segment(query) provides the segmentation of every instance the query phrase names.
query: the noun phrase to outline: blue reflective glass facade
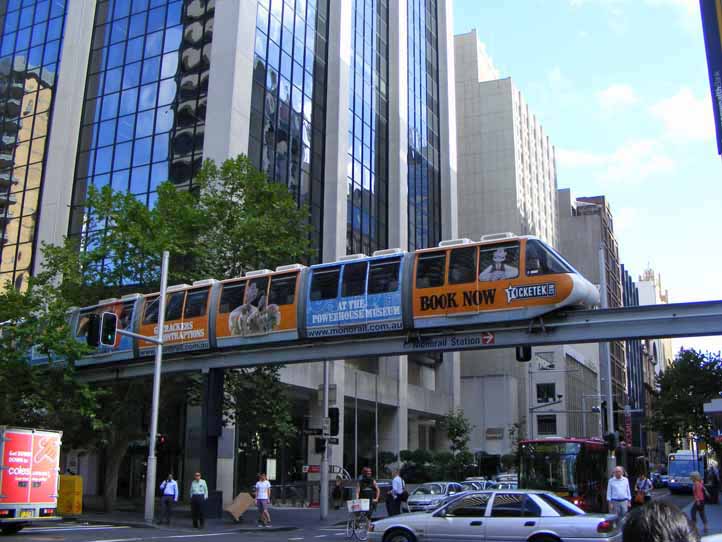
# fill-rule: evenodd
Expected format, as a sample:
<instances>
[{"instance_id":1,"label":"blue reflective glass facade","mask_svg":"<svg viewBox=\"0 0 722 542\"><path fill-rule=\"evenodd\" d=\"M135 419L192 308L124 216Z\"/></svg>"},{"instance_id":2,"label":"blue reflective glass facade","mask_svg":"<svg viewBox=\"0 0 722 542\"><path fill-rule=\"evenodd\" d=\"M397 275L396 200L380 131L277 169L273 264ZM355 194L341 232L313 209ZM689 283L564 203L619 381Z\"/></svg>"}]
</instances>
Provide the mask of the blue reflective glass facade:
<instances>
[{"instance_id":1,"label":"blue reflective glass facade","mask_svg":"<svg viewBox=\"0 0 722 542\"><path fill-rule=\"evenodd\" d=\"M287 185L299 205L304 204L309 208L313 228L312 243L320 259L323 209L328 21L328 0L259 0L257 6L254 64L248 154L253 164L268 175L269 179Z\"/></svg>"},{"instance_id":2,"label":"blue reflective glass facade","mask_svg":"<svg viewBox=\"0 0 722 542\"><path fill-rule=\"evenodd\" d=\"M347 253L363 253L370 254L375 250L387 248L388 154L388 8L388 0L354 0L352 18L352 52L349 85L349 122L347 172Z\"/></svg>"},{"instance_id":3,"label":"blue reflective glass facade","mask_svg":"<svg viewBox=\"0 0 722 542\"><path fill-rule=\"evenodd\" d=\"M191 187L193 177L201 167L215 2L211 0L102 0L97 3L78 150L70 230L71 235L85 236L86 210L82 205L89 185L100 187L109 185L115 190L132 193L148 206L154 205L156 187L167 179L183 187Z\"/></svg>"},{"instance_id":4,"label":"blue reflective glass facade","mask_svg":"<svg viewBox=\"0 0 722 542\"><path fill-rule=\"evenodd\" d=\"M0 0L0 114L2 118L0 131L0 290L8 283L19 289L25 286L32 265L39 203L41 196L50 125L65 22L66 0Z\"/></svg>"},{"instance_id":5,"label":"blue reflective glass facade","mask_svg":"<svg viewBox=\"0 0 722 542\"><path fill-rule=\"evenodd\" d=\"M434 246L439 242L441 236L440 173L439 96L437 0L408 0L408 133L408 227L409 249L416 249Z\"/></svg>"}]
</instances>

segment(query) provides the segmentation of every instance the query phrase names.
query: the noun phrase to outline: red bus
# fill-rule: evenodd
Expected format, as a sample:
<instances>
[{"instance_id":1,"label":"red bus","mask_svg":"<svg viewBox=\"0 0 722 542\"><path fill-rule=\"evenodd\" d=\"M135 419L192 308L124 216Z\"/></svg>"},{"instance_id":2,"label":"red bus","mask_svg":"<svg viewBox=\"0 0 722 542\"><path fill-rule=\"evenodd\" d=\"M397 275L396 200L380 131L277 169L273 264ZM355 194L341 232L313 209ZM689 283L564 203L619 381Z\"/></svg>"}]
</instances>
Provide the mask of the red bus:
<instances>
[{"instance_id":1,"label":"red bus","mask_svg":"<svg viewBox=\"0 0 722 542\"><path fill-rule=\"evenodd\" d=\"M608 448L603 440L595 438L549 438L520 441L518 449L519 481L519 488L549 490L567 499L588 512L607 512L606 489L608 477L607 468ZM615 452L616 464L624 466L630 483L634 483L638 474L646 465L642 451L631 447L618 447Z\"/></svg>"}]
</instances>

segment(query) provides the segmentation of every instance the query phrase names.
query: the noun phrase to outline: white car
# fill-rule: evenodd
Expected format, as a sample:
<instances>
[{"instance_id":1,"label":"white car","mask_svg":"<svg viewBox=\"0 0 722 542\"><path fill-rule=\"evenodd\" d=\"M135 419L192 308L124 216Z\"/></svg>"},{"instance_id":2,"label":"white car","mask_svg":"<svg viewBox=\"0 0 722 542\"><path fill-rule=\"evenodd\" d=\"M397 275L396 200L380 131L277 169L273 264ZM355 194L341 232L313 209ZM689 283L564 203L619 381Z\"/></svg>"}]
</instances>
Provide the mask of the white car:
<instances>
[{"instance_id":1,"label":"white car","mask_svg":"<svg viewBox=\"0 0 722 542\"><path fill-rule=\"evenodd\" d=\"M622 532L615 515L589 514L550 492L530 490L505 490L470 492L464 493L431 513L402 514L374 522L370 525L369 539L381 542L420 542L426 540L464 542L496 541L501 540L512 542L622 542Z\"/></svg>"},{"instance_id":2,"label":"white car","mask_svg":"<svg viewBox=\"0 0 722 542\"><path fill-rule=\"evenodd\" d=\"M448 501L449 497L465 490L459 483L453 482L430 482L421 485L412 491L407 501L407 505L410 512L424 512L433 510Z\"/></svg>"}]
</instances>

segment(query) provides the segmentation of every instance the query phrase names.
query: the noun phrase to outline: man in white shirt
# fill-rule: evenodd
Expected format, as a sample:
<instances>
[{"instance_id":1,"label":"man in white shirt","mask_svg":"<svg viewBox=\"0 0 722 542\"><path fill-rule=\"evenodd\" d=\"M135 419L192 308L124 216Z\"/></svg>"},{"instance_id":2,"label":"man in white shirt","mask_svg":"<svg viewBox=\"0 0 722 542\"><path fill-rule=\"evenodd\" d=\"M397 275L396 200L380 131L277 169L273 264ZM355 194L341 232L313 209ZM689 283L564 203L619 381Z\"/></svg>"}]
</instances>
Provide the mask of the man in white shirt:
<instances>
[{"instance_id":1,"label":"man in white shirt","mask_svg":"<svg viewBox=\"0 0 722 542\"><path fill-rule=\"evenodd\" d=\"M266 473L260 473L258 481L255 486L257 508L259 512L258 526L262 524L266 527L271 527L271 520L268 508L269 508L270 502L271 485L266 476Z\"/></svg>"},{"instance_id":2,"label":"man in white shirt","mask_svg":"<svg viewBox=\"0 0 722 542\"><path fill-rule=\"evenodd\" d=\"M631 494L628 480L623 474L623 469L620 465L614 468L613 475L608 481L607 492L607 500L609 504L609 509L610 513L617 515L620 520L627 513L631 500Z\"/></svg>"},{"instance_id":3,"label":"man in white shirt","mask_svg":"<svg viewBox=\"0 0 722 542\"><path fill-rule=\"evenodd\" d=\"M393 499L391 509L392 515L397 515L401 513L402 496L405 490L405 483L403 479L400 475L399 469L394 471L394 476L392 480L392 490L391 488Z\"/></svg>"},{"instance_id":4,"label":"man in white shirt","mask_svg":"<svg viewBox=\"0 0 722 542\"><path fill-rule=\"evenodd\" d=\"M166 525L170 525L170 520L172 511L173 503L178 501L178 487L177 482L173 479L173 475L169 474L166 480L161 483L160 488L162 492L161 505L161 518L160 522L161 524L165 521Z\"/></svg>"}]
</instances>

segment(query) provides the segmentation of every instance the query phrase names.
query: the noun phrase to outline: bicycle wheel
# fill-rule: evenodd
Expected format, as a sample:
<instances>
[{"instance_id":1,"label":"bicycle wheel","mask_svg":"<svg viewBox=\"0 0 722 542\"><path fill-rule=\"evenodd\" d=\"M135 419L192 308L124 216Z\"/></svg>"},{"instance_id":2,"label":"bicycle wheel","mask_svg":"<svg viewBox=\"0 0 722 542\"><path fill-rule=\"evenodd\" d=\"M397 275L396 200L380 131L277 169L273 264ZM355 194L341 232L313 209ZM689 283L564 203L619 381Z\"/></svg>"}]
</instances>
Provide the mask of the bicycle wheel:
<instances>
[{"instance_id":1,"label":"bicycle wheel","mask_svg":"<svg viewBox=\"0 0 722 542\"><path fill-rule=\"evenodd\" d=\"M370 522L368 516L365 514L361 514L357 521L354 533L357 539L363 542L368 539L368 531Z\"/></svg>"},{"instance_id":2,"label":"bicycle wheel","mask_svg":"<svg viewBox=\"0 0 722 542\"><path fill-rule=\"evenodd\" d=\"M348 539L352 539L354 535L355 523L355 519L354 517L350 517L347 521L346 526L346 538Z\"/></svg>"}]
</instances>

